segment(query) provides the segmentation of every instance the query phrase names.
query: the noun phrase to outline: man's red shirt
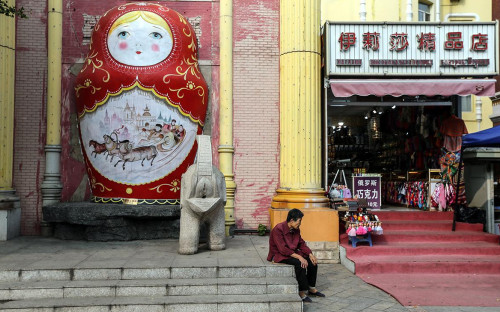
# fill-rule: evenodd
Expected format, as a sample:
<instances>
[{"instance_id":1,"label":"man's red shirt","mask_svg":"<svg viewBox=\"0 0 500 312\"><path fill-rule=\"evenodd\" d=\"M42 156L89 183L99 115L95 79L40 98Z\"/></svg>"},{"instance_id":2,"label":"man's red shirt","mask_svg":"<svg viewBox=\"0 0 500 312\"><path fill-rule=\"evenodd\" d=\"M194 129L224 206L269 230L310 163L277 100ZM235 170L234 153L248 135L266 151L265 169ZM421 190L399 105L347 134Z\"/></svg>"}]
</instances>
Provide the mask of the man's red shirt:
<instances>
[{"instance_id":1,"label":"man's red shirt","mask_svg":"<svg viewBox=\"0 0 500 312\"><path fill-rule=\"evenodd\" d=\"M294 253L298 254L304 257L308 257L312 252L301 237L300 230L290 230L286 221L284 221L276 225L272 230L270 235L269 244L269 253L267 259L269 261L280 262L285 259L289 258Z\"/></svg>"}]
</instances>

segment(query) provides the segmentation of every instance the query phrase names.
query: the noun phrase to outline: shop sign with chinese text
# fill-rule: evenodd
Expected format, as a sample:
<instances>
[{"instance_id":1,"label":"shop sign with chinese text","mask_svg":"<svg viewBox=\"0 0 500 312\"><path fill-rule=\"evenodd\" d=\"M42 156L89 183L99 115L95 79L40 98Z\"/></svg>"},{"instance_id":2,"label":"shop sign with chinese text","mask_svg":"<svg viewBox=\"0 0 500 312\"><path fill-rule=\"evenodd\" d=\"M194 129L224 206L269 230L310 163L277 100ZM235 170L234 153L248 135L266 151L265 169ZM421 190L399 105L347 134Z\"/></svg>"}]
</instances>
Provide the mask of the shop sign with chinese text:
<instances>
[{"instance_id":1,"label":"shop sign with chinese text","mask_svg":"<svg viewBox=\"0 0 500 312\"><path fill-rule=\"evenodd\" d=\"M462 77L473 76L493 76L498 74L498 27L496 22L443 23L415 22L404 23L398 22L374 23L376 22L340 23L326 22L325 28L327 75L406 76L458 76Z\"/></svg>"},{"instance_id":2,"label":"shop sign with chinese text","mask_svg":"<svg viewBox=\"0 0 500 312\"><path fill-rule=\"evenodd\" d=\"M368 208L375 209L381 209L381 176L353 176L353 194L356 198L363 199L363 198L367 200Z\"/></svg>"}]
</instances>

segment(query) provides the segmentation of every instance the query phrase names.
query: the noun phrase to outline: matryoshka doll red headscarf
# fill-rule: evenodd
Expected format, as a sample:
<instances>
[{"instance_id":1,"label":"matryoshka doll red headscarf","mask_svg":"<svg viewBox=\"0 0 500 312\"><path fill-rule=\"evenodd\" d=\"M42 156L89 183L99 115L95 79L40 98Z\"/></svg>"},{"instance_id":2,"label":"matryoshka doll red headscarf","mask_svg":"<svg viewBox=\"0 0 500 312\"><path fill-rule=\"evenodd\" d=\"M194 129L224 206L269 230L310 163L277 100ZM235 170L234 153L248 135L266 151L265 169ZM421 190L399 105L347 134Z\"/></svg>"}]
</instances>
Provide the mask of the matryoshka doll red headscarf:
<instances>
[{"instance_id":1,"label":"matryoshka doll red headscarf","mask_svg":"<svg viewBox=\"0 0 500 312\"><path fill-rule=\"evenodd\" d=\"M113 202L136 201L142 203L177 204L180 197L180 177L194 161L196 150L195 136L201 133L205 118L208 98L208 87L198 67L196 38L194 30L184 17L175 11L158 4L132 3L116 7L106 12L95 26L88 54L83 67L76 80L75 86L81 144L93 195L93 200L97 202Z\"/></svg>"}]
</instances>

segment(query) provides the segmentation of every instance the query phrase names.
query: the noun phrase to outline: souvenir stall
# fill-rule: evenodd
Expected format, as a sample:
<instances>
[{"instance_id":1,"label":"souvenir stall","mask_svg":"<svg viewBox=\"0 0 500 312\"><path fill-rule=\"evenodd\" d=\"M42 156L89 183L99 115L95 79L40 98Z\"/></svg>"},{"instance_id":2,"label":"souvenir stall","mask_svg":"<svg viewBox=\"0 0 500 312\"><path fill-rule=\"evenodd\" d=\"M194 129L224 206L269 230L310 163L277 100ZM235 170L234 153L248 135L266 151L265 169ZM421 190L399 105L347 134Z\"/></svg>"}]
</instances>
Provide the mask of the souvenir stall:
<instances>
[{"instance_id":1,"label":"souvenir stall","mask_svg":"<svg viewBox=\"0 0 500 312\"><path fill-rule=\"evenodd\" d=\"M348 236L351 243L353 247L356 247L358 242L367 242L372 247L372 240L371 235L382 235L383 233L382 223L378 216L360 208L354 212L347 212L342 219L344 223L345 231Z\"/></svg>"},{"instance_id":2,"label":"souvenir stall","mask_svg":"<svg viewBox=\"0 0 500 312\"><path fill-rule=\"evenodd\" d=\"M459 108L451 96L446 105L435 107L428 106L380 107L376 109L378 125L370 122L370 118L363 114L348 118L336 107L330 108L331 115L330 122L338 124L337 120L345 120L340 130L332 130L329 136L329 157L329 171L332 175L330 185L345 193L344 189L351 190L346 193L356 198L367 198L370 208L379 209L383 206L399 206L424 210L448 210L455 201L455 189L460 152L461 136L467 132L464 121L453 113ZM465 200L462 184L460 202ZM349 144L344 142L366 142L367 144ZM341 179L337 178L339 170L343 175ZM368 176L371 181L364 181ZM357 108L371 109L361 106ZM372 186L377 189L368 190ZM339 163L340 159L345 163ZM450 129L454 129L453 134ZM363 180L366 184L358 180Z\"/></svg>"},{"instance_id":3,"label":"souvenir stall","mask_svg":"<svg viewBox=\"0 0 500 312\"><path fill-rule=\"evenodd\" d=\"M465 187L459 166L461 141L463 135L469 133L465 123L461 118L462 106L471 100L470 95L481 97L494 94L495 79L483 79L498 72L496 49L496 24L491 22L463 23L346 23L326 22L325 27L325 87L324 91L325 107L325 185L330 187L339 169L346 175L345 186L337 183L337 187L348 188L354 199L366 199L372 210L390 208L409 208L423 210L451 210L454 204L465 204ZM364 176L379 176L379 190L357 189L356 179ZM479 37L488 39L488 44L476 42ZM457 27L462 31L456 32Z\"/></svg>"}]
</instances>

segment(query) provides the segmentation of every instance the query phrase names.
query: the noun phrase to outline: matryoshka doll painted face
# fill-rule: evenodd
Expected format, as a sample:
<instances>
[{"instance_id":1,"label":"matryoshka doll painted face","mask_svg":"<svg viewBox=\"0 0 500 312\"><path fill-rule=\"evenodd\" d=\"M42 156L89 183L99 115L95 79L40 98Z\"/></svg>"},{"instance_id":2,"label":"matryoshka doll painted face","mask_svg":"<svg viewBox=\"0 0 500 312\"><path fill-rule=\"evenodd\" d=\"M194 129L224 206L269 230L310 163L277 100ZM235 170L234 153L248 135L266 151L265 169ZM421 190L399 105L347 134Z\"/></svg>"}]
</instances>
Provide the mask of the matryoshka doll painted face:
<instances>
[{"instance_id":1,"label":"matryoshka doll painted face","mask_svg":"<svg viewBox=\"0 0 500 312\"><path fill-rule=\"evenodd\" d=\"M136 66L147 66L157 64L166 58L172 50L173 42L172 34L170 28L166 22L157 14L145 11L133 11L122 16L116 20L110 29L107 40L108 49L112 57L122 64Z\"/></svg>"},{"instance_id":2,"label":"matryoshka doll painted face","mask_svg":"<svg viewBox=\"0 0 500 312\"><path fill-rule=\"evenodd\" d=\"M83 66L75 81L75 92L79 126L79 135L92 194L92 201L106 203L135 202L139 203L175 205L179 204L181 176L194 162L197 150L196 135L202 134L208 103L208 87L198 66L197 39L194 30L186 18L174 10L156 3L132 2L112 8L101 17L94 28L88 53Z\"/></svg>"}]
</instances>

